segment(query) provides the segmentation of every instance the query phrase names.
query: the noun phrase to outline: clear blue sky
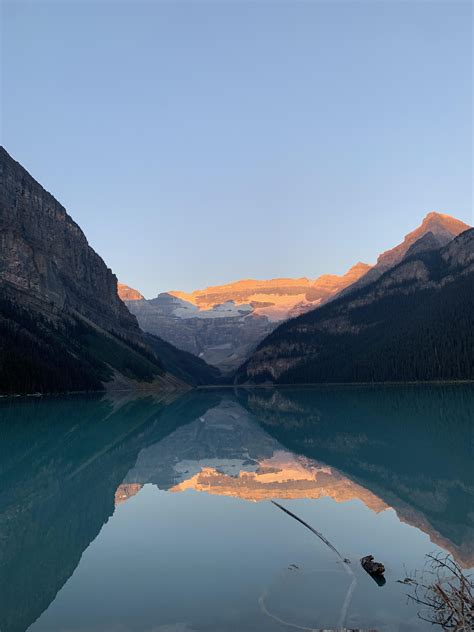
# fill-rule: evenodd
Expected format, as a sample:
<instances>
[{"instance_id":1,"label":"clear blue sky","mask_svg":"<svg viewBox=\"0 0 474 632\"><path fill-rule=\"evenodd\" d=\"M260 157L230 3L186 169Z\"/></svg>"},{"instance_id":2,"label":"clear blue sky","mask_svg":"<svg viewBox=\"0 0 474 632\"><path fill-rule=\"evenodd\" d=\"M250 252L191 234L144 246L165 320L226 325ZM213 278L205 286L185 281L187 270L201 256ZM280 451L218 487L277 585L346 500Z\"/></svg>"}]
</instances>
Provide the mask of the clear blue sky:
<instances>
[{"instance_id":1,"label":"clear blue sky","mask_svg":"<svg viewBox=\"0 0 474 632\"><path fill-rule=\"evenodd\" d=\"M7 2L3 2L2 145L68 208L92 244L121 280L151 296L168 289L187 290L246 277L315 276L325 272L340 273L358 260L373 261L379 252L395 244L431 210L448 212L472 224L472 3L452 1L289 2L109 2Z\"/></svg>"}]
</instances>

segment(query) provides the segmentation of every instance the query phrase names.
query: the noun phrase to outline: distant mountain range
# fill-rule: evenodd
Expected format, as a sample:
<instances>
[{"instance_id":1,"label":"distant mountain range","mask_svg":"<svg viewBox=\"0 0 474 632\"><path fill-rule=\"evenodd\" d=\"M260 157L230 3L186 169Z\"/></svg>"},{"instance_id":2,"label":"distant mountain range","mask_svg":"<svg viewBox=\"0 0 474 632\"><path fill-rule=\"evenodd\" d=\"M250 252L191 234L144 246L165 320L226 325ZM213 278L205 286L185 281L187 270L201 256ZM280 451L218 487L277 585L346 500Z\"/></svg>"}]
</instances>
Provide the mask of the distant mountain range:
<instances>
[{"instance_id":1,"label":"distant mountain range","mask_svg":"<svg viewBox=\"0 0 474 632\"><path fill-rule=\"evenodd\" d=\"M146 387L181 388L188 384L213 382L218 371L199 359L173 348L167 343L142 332L135 318L118 297L116 277L99 256L89 245L83 232L57 200L37 183L22 166L10 157L4 148L0 149L0 394L59 392L74 390L100 390L105 387Z\"/></svg>"},{"instance_id":2,"label":"distant mountain range","mask_svg":"<svg viewBox=\"0 0 474 632\"><path fill-rule=\"evenodd\" d=\"M374 269L329 304L283 324L262 342L252 356L238 371L237 382L267 382L286 383L461 380L474 380L474 229L468 229L449 241L450 231L468 227L446 216L429 214L423 224L428 232L416 231L417 241L407 238L403 244L379 257L375 278Z\"/></svg>"},{"instance_id":3,"label":"distant mountain range","mask_svg":"<svg viewBox=\"0 0 474 632\"><path fill-rule=\"evenodd\" d=\"M138 291L119 283L119 295L125 302L144 330L160 336L174 345L201 357L210 364L218 367L225 373L232 373L247 359L258 343L281 322L322 305L363 276L370 268L369 264L358 263L342 276L326 274L312 280L305 277L296 279L282 278L267 280L246 279L220 286L214 286L188 293L175 291L159 294L156 299L146 300Z\"/></svg>"},{"instance_id":4,"label":"distant mountain range","mask_svg":"<svg viewBox=\"0 0 474 632\"><path fill-rule=\"evenodd\" d=\"M146 300L140 292L125 285L119 283L119 293L144 330L160 336L177 347L195 354L230 375L250 357L260 343L264 340L283 322L320 308L338 297L347 296L373 283L404 259L446 246L455 237L470 228L467 224L448 215L431 212L424 219L420 226L406 236L402 243L381 254L374 266L359 262L342 276L325 274L312 281L305 277L294 279L289 278L265 280L242 280L220 286L215 286L189 293L178 291L163 293L154 299ZM242 370L238 377L242 380ZM251 380L255 377L245 376Z\"/></svg>"}]
</instances>

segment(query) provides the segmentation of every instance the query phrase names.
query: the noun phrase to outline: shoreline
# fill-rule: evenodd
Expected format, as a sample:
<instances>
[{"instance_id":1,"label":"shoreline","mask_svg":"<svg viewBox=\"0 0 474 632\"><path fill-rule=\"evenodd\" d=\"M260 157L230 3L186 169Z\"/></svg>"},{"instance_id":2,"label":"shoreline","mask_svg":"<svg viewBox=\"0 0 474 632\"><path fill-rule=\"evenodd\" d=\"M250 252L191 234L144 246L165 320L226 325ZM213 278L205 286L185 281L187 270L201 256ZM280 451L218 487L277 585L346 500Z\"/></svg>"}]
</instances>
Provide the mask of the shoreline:
<instances>
[{"instance_id":1,"label":"shoreline","mask_svg":"<svg viewBox=\"0 0 474 632\"><path fill-rule=\"evenodd\" d=\"M434 380L432 381L398 381L382 382L327 382L305 383L292 383L276 384L272 383L252 384L231 384L213 385L199 386L193 388L200 389L241 388L254 389L297 388L303 387L308 388L331 386L342 386L346 387L357 386L395 386L418 385L446 385L469 384L474 384L474 380Z\"/></svg>"},{"instance_id":2,"label":"shoreline","mask_svg":"<svg viewBox=\"0 0 474 632\"><path fill-rule=\"evenodd\" d=\"M388 387L405 386L425 386L432 385L436 386L459 385L474 385L474 380L436 380L434 381L372 382L334 382L300 383L275 384L271 383L253 384L218 384L202 385L179 389L178 388L172 389L161 388L153 389L128 388L118 389L109 389L89 391L72 391L44 393L37 392L33 393L0 394L0 401L9 399L30 398L57 397L83 395L95 395L115 393L125 393L148 394L173 392L186 393L195 390L248 389L253 390L262 389L271 390L284 389L334 387L379 387L384 386Z\"/></svg>"}]
</instances>

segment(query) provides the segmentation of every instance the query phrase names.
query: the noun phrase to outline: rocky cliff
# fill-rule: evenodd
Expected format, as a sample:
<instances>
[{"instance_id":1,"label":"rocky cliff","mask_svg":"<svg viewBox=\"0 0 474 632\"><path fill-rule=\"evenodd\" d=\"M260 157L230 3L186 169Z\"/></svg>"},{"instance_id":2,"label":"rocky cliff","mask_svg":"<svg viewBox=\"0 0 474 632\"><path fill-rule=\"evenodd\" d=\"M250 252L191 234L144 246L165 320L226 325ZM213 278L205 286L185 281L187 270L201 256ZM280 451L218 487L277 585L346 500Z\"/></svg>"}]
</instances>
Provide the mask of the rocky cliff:
<instances>
[{"instance_id":1,"label":"rocky cliff","mask_svg":"<svg viewBox=\"0 0 474 632\"><path fill-rule=\"evenodd\" d=\"M182 351L166 349L169 362L163 363L140 329L137 321L117 295L117 279L100 257L89 245L83 232L60 203L37 182L21 165L11 158L4 148L0 150L0 393L58 392L74 390L100 390L105 383L122 387L140 386L183 387L183 381L170 374L169 366L181 365ZM206 368L204 361L198 360L201 368ZM188 358L183 361L189 366Z\"/></svg>"},{"instance_id":2,"label":"rocky cliff","mask_svg":"<svg viewBox=\"0 0 474 632\"><path fill-rule=\"evenodd\" d=\"M24 168L10 157L4 148L0 148L0 282L4 287L8 285L19 293L25 303L36 301L54 305L56 309L76 312L107 330L135 337L140 330L135 318L131 315L117 295L117 279L100 257L89 245L83 232L57 200L34 180Z\"/></svg>"}]
</instances>

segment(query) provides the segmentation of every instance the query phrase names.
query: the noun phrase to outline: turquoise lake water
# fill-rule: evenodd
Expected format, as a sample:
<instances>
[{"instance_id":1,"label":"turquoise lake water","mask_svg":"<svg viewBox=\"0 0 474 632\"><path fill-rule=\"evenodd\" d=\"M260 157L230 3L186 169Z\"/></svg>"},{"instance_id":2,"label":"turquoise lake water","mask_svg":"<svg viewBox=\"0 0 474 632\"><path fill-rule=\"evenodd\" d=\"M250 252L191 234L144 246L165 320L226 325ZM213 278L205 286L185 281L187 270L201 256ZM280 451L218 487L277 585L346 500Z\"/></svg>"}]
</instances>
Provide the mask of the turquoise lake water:
<instances>
[{"instance_id":1,"label":"turquoise lake water","mask_svg":"<svg viewBox=\"0 0 474 632\"><path fill-rule=\"evenodd\" d=\"M474 566L474 484L473 453L474 387L467 385L434 386L342 387L200 390L177 396L97 395L3 400L0 404L0 632L224 632L349 629L408 632L433 628L418 617L419 607L406 599L410 588L397 582L423 568L428 553L448 552L466 571ZM360 557L370 554L386 565L385 584L380 586L360 567ZM274 499L324 535L348 565L319 538L272 503Z\"/></svg>"}]
</instances>

